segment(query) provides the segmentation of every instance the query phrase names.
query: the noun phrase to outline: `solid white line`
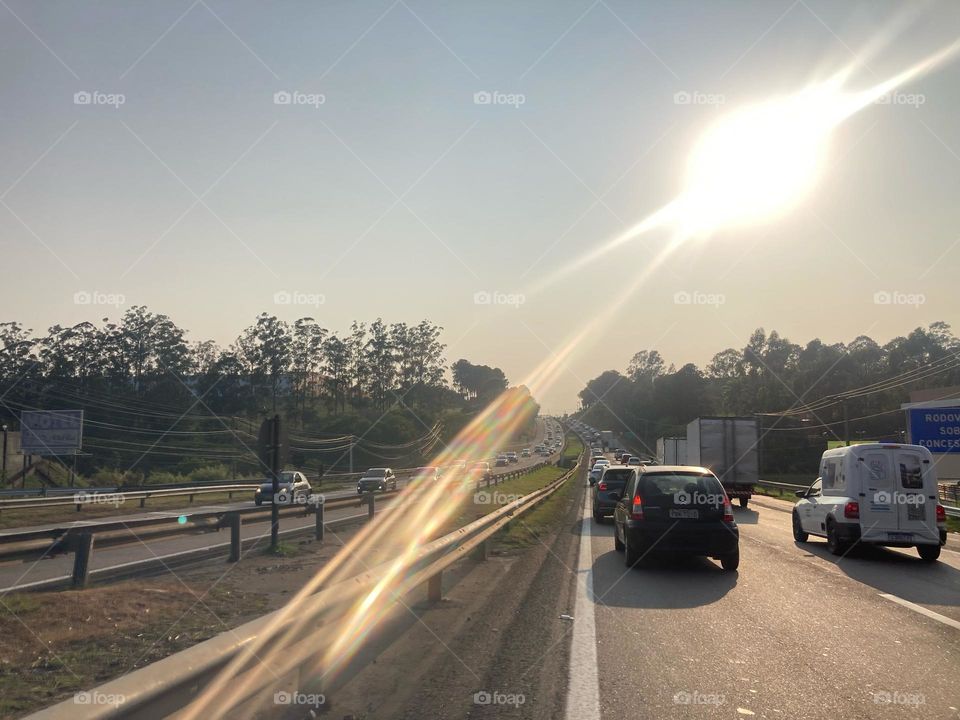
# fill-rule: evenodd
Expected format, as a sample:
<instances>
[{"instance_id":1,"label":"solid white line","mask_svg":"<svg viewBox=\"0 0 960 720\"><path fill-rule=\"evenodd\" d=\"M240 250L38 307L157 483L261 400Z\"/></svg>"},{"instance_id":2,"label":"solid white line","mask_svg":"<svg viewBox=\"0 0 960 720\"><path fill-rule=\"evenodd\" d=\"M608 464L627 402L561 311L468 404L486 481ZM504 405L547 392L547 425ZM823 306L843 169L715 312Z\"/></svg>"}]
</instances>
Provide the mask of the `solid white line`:
<instances>
[{"instance_id":1,"label":"solid white line","mask_svg":"<svg viewBox=\"0 0 960 720\"><path fill-rule=\"evenodd\" d=\"M585 492L580 537L576 584L576 591L565 720L600 720L599 687L595 615L592 568L593 563L591 538L592 534L592 519L588 504L589 493Z\"/></svg>"},{"instance_id":2,"label":"solid white line","mask_svg":"<svg viewBox=\"0 0 960 720\"><path fill-rule=\"evenodd\" d=\"M960 622L919 605L890 594L884 593L880 593L881 597L892 601L936 621L954 628L960 630Z\"/></svg>"}]
</instances>

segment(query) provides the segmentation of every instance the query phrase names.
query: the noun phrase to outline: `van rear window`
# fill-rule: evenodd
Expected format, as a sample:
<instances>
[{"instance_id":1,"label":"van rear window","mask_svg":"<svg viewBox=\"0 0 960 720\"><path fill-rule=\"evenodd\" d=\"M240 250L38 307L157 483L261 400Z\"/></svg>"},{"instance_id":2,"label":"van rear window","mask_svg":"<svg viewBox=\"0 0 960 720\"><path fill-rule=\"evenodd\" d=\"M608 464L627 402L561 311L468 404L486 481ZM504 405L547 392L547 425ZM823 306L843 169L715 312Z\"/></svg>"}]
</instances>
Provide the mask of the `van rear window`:
<instances>
[{"instance_id":1,"label":"van rear window","mask_svg":"<svg viewBox=\"0 0 960 720\"><path fill-rule=\"evenodd\" d=\"M922 468L919 457L912 455L901 456L899 465L900 475L901 487L905 489L922 489L923 485L922 474Z\"/></svg>"}]
</instances>

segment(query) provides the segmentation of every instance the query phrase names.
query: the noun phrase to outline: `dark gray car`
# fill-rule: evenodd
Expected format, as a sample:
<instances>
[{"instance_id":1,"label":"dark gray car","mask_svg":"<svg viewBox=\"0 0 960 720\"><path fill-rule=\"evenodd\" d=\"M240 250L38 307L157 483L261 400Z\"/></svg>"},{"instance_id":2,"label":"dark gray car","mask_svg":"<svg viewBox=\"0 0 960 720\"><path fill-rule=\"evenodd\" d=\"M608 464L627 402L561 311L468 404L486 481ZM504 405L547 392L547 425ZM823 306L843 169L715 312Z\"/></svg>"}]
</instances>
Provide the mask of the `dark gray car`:
<instances>
[{"instance_id":1,"label":"dark gray car","mask_svg":"<svg viewBox=\"0 0 960 720\"><path fill-rule=\"evenodd\" d=\"M594 520L598 523L603 523L605 516L613 515L616 505L622 494L627 483L636 473L636 468L622 466L606 466L596 483L592 487L592 507Z\"/></svg>"}]
</instances>

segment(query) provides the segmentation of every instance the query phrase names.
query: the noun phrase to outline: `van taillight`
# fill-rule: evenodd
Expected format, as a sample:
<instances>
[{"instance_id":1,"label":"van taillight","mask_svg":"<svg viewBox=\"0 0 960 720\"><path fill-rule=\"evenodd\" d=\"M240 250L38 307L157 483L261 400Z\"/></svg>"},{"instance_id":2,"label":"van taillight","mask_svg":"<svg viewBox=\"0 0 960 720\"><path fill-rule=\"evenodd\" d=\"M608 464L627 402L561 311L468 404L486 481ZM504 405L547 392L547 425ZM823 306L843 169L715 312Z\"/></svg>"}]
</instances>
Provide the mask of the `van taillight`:
<instances>
[{"instance_id":1,"label":"van taillight","mask_svg":"<svg viewBox=\"0 0 960 720\"><path fill-rule=\"evenodd\" d=\"M856 502L847 502L844 507L844 517L848 519L859 519L860 515L859 510L859 504Z\"/></svg>"},{"instance_id":2,"label":"van taillight","mask_svg":"<svg viewBox=\"0 0 960 720\"><path fill-rule=\"evenodd\" d=\"M631 518L634 520L643 520L644 518L642 502L641 496L638 493L633 500Z\"/></svg>"},{"instance_id":3,"label":"van taillight","mask_svg":"<svg viewBox=\"0 0 960 720\"><path fill-rule=\"evenodd\" d=\"M946 523L946 516L944 507L939 504L936 507L936 523L940 524L942 523Z\"/></svg>"}]
</instances>

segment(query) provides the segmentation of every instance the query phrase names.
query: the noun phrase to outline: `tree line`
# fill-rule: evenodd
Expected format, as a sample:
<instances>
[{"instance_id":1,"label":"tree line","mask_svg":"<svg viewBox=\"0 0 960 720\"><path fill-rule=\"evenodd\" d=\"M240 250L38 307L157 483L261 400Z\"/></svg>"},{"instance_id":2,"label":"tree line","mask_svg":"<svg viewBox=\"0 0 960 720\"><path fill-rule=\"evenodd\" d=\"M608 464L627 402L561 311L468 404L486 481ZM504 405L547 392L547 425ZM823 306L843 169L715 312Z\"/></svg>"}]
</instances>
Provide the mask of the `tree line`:
<instances>
[{"instance_id":1,"label":"tree line","mask_svg":"<svg viewBox=\"0 0 960 720\"><path fill-rule=\"evenodd\" d=\"M759 415L768 472L809 472L828 440L842 438L845 411L852 438L900 439L904 420L898 406L907 401L911 390L960 384L960 342L946 322L936 322L881 345L864 334L847 343L825 343L816 338L800 346L774 331L754 330L744 347L720 350L703 369L690 362L679 368L667 364L657 350L641 350L634 355L624 372L609 370L590 380L579 394L585 417L596 427L635 433L639 441L653 448L657 436L684 435L686 423L701 415ZM820 399L842 395L860 387L866 390L841 402L822 402L809 412L797 412Z\"/></svg>"},{"instance_id":2,"label":"tree line","mask_svg":"<svg viewBox=\"0 0 960 720\"><path fill-rule=\"evenodd\" d=\"M448 367L441 327L425 319L417 323L353 322L348 332L333 332L309 316L288 322L263 312L225 348L210 340L194 340L168 316L133 305L116 321L82 322L72 326L55 325L40 335L16 321L0 323L0 396L6 398L0 416L15 428L20 409L85 408L88 420L86 433L102 443L97 460L122 466L125 458L146 449L140 464L164 464L163 453L169 450L167 464L221 461L232 454L249 455L244 439L266 414L281 413L307 450L324 435L362 436L373 443L417 446L416 438L432 438L436 426L444 426L441 440L449 438L480 408L509 386L502 370L461 360ZM152 433L164 441L151 449Z\"/></svg>"}]
</instances>

